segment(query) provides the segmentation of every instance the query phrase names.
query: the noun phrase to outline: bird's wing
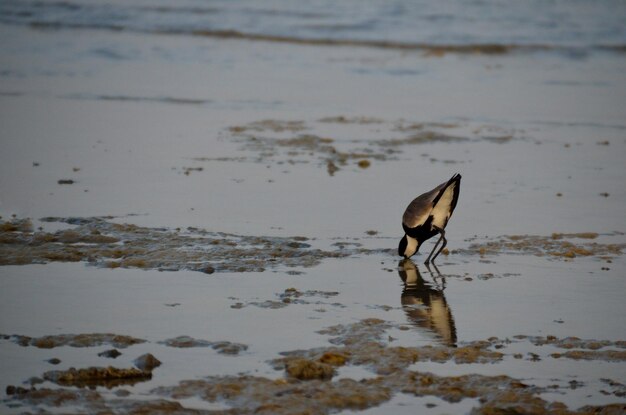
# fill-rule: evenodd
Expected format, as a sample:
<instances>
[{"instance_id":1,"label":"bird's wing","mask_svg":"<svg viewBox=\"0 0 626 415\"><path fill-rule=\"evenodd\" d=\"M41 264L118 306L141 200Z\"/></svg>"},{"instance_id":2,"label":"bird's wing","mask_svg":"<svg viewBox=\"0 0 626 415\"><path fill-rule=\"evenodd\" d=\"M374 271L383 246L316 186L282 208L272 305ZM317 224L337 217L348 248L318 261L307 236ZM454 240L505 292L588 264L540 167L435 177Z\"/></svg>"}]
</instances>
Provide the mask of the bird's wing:
<instances>
[{"instance_id":1,"label":"bird's wing","mask_svg":"<svg viewBox=\"0 0 626 415\"><path fill-rule=\"evenodd\" d=\"M438 203L442 197L448 196L445 201L452 206L447 217L449 217L454 209L458 198L458 183L462 177L456 173L450 180L441 184L430 191L423 194L414 199L409 205L405 211L403 217L403 224L409 228L413 228L426 222L433 209ZM450 187L450 195L445 191Z\"/></svg>"},{"instance_id":2,"label":"bird's wing","mask_svg":"<svg viewBox=\"0 0 626 415\"><path fill-rule=\"evenodd\" d=\"M456 206L459 194L460 180L460 176L455 175L448 183L438 197L438 199L434 201L434 206L431 212L433 219L432 224L441 228L445 228L449 219L451 216Z\"/></svg>"},{"instance_id":3,"label":"bird's wing","mask_svg":"<svg viewBox=\"0 0 626 415\"><path fill-rule=\"evenodd\" d=\"M410 228L413 228L424 223L427 219L431 212L435 203L439 199L440 195L448 183L446 181L430 191L423 194L414 199L408 206L405 211L403 217L403 224Z\"/></svg>"}]
</instances>

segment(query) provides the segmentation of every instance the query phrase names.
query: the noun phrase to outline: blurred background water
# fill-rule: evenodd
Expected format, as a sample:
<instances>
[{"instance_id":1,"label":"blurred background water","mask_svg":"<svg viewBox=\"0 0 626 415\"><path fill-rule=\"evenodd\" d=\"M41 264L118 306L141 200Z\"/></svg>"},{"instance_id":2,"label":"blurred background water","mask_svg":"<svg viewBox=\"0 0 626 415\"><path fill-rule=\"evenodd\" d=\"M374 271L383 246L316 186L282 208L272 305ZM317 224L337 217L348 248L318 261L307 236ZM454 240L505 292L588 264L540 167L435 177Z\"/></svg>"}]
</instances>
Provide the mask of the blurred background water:
<instances>
[{"instance_id":1,"label":"blurred background water","mask_svg":"<svg viewBox=\"0 0 626 415\"><path fill-rule=\"evenodd\" d=\"M547 47L616 47L622 49L626 47L626 2L619 0L551 0L506 1L502 0L445 0L441 1L387 0L345 0L339 1L317 0L299 1L277 0L215 0L184 0L175 2L162 0L114 0L96 1L74 0L2 0L0 4L0 23L68 28L98 28L140 32L221 35L277 36L294 39L321 39L395 42L413 44L459 45L484 44L529 45Z\"/></svg>"}]
</instances>

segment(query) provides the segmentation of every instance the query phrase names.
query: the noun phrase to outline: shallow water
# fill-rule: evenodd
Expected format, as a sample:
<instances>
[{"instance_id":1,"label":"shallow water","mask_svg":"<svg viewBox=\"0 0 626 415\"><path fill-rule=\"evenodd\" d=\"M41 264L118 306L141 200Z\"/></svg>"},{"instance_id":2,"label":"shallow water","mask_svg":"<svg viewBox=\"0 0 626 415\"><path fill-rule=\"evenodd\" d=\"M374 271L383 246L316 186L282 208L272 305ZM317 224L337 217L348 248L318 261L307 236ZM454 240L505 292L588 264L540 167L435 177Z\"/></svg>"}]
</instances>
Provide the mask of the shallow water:
<instances>
[{"instance_id":1,"label":"shallow water","mask_svg":"<svg viewBox=\"0 0 626 415\"><path fill-rule=\"evenodd\" d=\"M373 2L356 17L383 16L360 29L333 30L345 17L347 6L316 16L323 3L314 1L298 13L279 3L264 3L253 10L245 3L216 3L204 14L193 1L174 11L156 3L1 3L8 12L0 25L0 209L3 223L31 217L32 228L0 232L0 349L2 412L36 410L80 412L110 409L126 414L138 403L158 405L157 399L179 402L186 408L251 412L254 408L275 411L286 403L267 396L220 396L215 400L175 387L183 380L205 380L204 391L232 378L237 385L301 388L328 404L319 413L354 410L375 413L488 411L487 404L507 409L496 390L528 385L514 393L519 405L537 405L548 412L550 402L563 402L570 409L625 402L624 252L625 247L626 62L623 54L588 47L601 44L623 45L619 5L601 1L591 14L578 12L581 4L551 3L557 26L536 20L530 8L518 13L520 28L529 19L546 30L509 31L511 39L502 38L502 30L482 31L480 18L434 39L439 31L420 24L421 35L404 23L412 14L395 12ZM428 270L422 263L431 242L414 258L415 270L395 256L402 212L411 199L457 173L463 174L460 202L447 229L449 254ZM163 363L146 382L95 388L98 398L79 398L58 407L27 394L5 394L7 386L31 387L30 378L52 370L110 365L127 369L143 353L151 353ZM191 30L206 15L237 31L276 36L451 44L505 42L584 48L584 55L546 48L493 54L326 45L153 33ZM147 340L125 348L116 360L97 356L113 346L39 348L19 346L20 336L111 333ZM291 379L276 360L295 349L314 360L329 347L351 356L346 365L334 367L333 381ZM247 345L233 356L212 347L175 348L161 342L178 336ZM120 31L96 30L93 22L103 16L140 15ZM400 346L418 354L439 353L433 360L395 356L366 365L368 346L382 355L397 353ZM467 374L466 393L460 400L440 383ZM449 356L472 350L492 357L486 362L465 363ZM410 378L432 372L434 389L425 391ZM87 394L88 390L46 382L34 386ZM28 24L57 19L62 28L45 30ZM483 6L482 18L512 14ZM467 14L457 4L448 18L457 21ZM578 24L590 29L577 35L567 31ZM473 390L481 381L494 389ZM353 398L339 393L355 387ZM346 381L365 380L348 388ZM494 377L507 374L512 383Z\"/></svg>"}]
</instances>

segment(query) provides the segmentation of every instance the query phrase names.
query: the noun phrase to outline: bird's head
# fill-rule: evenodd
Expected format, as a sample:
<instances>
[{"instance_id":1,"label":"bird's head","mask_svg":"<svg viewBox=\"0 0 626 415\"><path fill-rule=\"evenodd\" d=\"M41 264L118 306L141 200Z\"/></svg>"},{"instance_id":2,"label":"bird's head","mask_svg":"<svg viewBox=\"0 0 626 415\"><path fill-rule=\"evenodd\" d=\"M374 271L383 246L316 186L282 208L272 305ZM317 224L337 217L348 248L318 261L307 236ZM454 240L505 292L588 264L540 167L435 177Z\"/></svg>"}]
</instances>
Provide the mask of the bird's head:
<instances>
[{"instance_id":1,"label":"bird's head","mask_svg":"<svg viewBox=\"0 0 626 415\"><path fill-rule=\"evenodd\" d=\"M407 258L409 258L417 252L419 248L419 244L418 240L412 237L405 234L402 238L399 244L398 251L398 255Z\"/></svg>"}]
</instances>

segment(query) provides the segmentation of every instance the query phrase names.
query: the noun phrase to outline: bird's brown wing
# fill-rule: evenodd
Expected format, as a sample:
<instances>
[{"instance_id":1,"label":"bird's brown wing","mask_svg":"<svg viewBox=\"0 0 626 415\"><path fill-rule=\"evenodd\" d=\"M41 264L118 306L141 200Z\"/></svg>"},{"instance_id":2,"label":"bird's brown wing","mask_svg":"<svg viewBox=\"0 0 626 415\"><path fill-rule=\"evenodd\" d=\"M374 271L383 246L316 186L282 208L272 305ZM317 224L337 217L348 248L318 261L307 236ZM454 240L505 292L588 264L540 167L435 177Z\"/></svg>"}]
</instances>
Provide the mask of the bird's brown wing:
<instances>
[{"instance_id":1,"label":"bird's brown wing","mask_svg":"<svg viewBox=\"0 0 626 415\"><path fill-rule=\"evenodd\" d=\"M433 213L433 209L437 204L449 186L454 185L453 190L453 194L447 196L451 196L450 205L448 209L446 221L451 215L457 203L459 192L459 185L461 177L458 173L452 176L452 178L436 187L430 191L423 194L414 199L409 205L405 211L403 217L403 225L410 228L414 228L426 222L428 216ZM444 224L439 226L446 226Z\"/></svg>"},{"instance_id":2,"label":"bird's brown wing","mask_svg":"<svg viewBox=\"0 0 626 415\"><path fill-rule=\"evenodd\" d=\"M424 223L431 212L436 201L437 201L449 182L448 181L441 184L435 188L417 197L409 204L404 213L403 218L403 224L409 228L413 228Z\"/></svg>"}]
</instances>

